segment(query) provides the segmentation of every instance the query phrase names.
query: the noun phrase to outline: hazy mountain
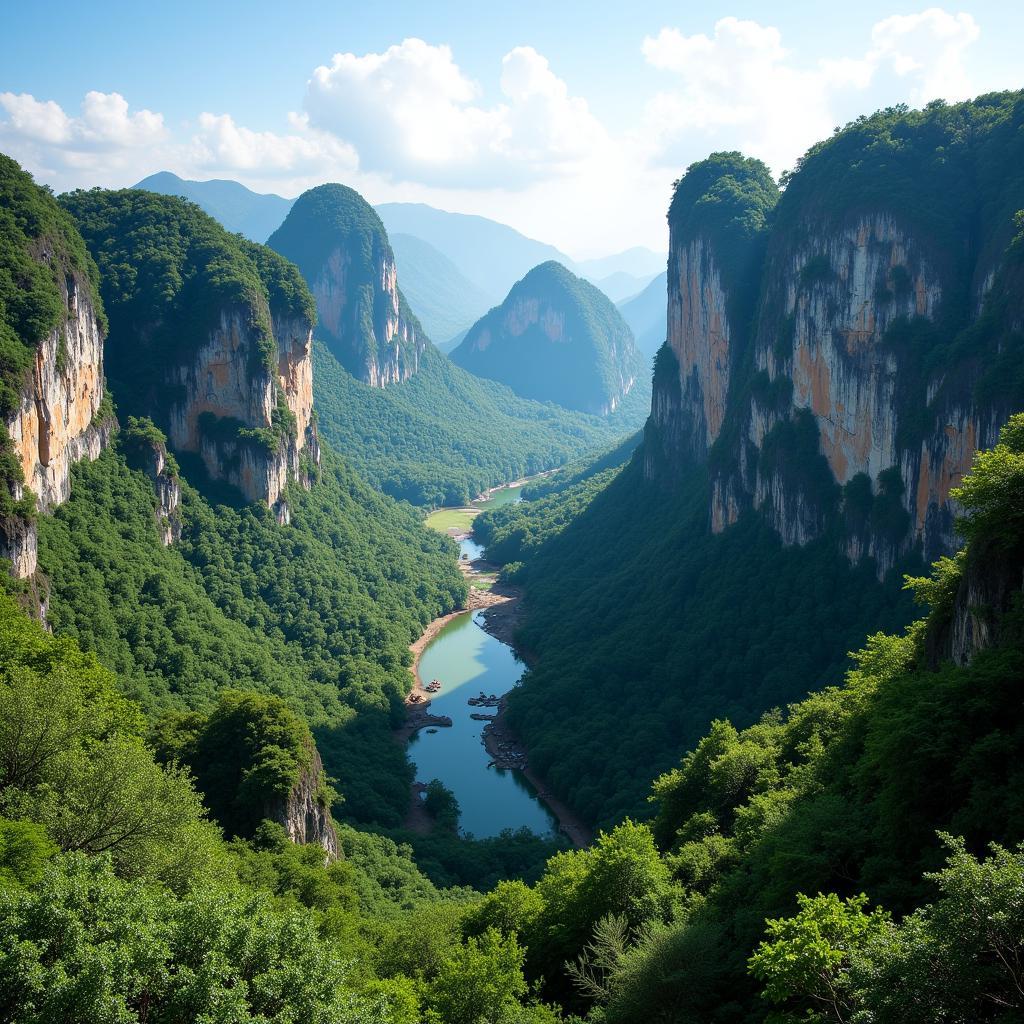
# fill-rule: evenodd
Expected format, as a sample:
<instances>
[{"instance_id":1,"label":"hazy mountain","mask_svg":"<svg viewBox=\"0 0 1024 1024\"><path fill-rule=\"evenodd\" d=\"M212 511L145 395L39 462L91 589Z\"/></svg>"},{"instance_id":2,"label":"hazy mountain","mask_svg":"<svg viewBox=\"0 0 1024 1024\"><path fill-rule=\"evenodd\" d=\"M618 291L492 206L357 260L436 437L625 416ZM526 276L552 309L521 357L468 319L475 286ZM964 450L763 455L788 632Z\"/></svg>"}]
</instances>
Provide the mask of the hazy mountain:
<instances>
[{"instance_id":1,"label":"hazy mountain","mask_svg":"<svg viewBox=\"0 0 1024 1024\"><path fill-rule=\"evenodd\" d=\"M595 283L614 274L626 274L646 281L666 269L667 253L659 253L645 247L636 246L622 252L599 258L579 261L574 267L575 271Z\"/></svg>"},{"instance_id":2,"label":"hazy mountain","mask_svg":"<svg viewBox=\"0 0 1024 1024\"><path fill-rule=\"evenodd\" d=\"M512 288L504 302L477 322L450 358L475 374L502 382L524 397L555 402L568 408L605 415L615 410L645 374L642 360L627 325L609 299L600 290L553 260L534 268Z\"/></svg>"},{"instance_id":3,"label":"hazy mountain","mask_svg":"<svg viewBox=\"0 0 1024 1024\"><path fill-rule=\"evenodd\" d=\"M164 171L152 175L137 183L134 187L161 194L184 197L194 202L231 232L237 232L262 244L283 221L295 201L273 194L261 194L252 191L236 181L220 179L203 181L185 180L170 172Z\"/></svg>"},{"instance_id":4,"label":"hazy mountain","mask_svg":"<svg viewBox=\"0 0 1024 1024\"><path fill-rule=\"evenodd\" d=\"M617 304L619 311L632 330L637 346L642 353L652 356L665 340L667 331L667 272L662 272L639 293Z\"/></svg>"},{"instance_id":5,"label":"hazy mountain","mask_svg":"<svg viewBox=\"0 0 1024 1024\"><path fill-rule=\"evenodd\" d=\"M556 248L528 237L508 226L484 217L446 212L423 204L389 203L375 207L390 235L401 234L413 235L427 242L450 260L464 277L485 293L497 296L503 295L533 267L552 259L569 266L573 262Z\"/></svg>"},{"instance_id":6,"label":"hazy mountain","mask_svg":"<svg viewBox=\"0 0 1024 1024\"><path fill-rule=\"evenodd\" d=\"M615 303L624 302L638 295L651 281L655 275L648 275L636 276L620 270L605 277L596 280L585 274L581 275L600 289Z\"/></svg>"},{"instance_id":7,"label":"hazy mountain","mask_svg":"<svg viewBox=\"0 0 1024 1024\"><path fill-rule=\"evenodd\" d=\"M394 253L403 294L430 338L438 345L458 335L463 335L473 323L498 301L499 297L486 293L463 275L451 260L429 243L413 235L398 233L389 235Z\"/></svg>"}]
</instances>

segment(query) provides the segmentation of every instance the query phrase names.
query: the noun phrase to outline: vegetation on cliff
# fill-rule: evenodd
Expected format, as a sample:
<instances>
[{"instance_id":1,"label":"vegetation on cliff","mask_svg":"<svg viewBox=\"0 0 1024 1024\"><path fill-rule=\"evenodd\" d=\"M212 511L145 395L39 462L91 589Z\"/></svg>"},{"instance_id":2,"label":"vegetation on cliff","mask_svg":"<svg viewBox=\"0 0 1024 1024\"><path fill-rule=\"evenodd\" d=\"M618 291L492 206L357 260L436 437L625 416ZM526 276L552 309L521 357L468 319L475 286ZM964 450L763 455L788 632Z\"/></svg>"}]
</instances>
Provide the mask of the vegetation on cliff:
<instances>
[{"instance_id":1,"label":"vegetation on cliff","mask_svg":"<svg viewBox=\"0 0 1024 1024\"><path fill-rule=\"evenodd\" d=\"M321 344L314 347L314 390L321 434L369 481L396 498L427 507L464 504L488 488L546 470L605 446L623 434L637 429L646 414L642 398L609 417L592 416L521 398L503 385L473 376L430 347L422 354L420 372L400 387L381 390L368 387L353 379Z\"/></svg>"},{"instance_id":2,"label":"vegetation on cliff","mask_svg":"<svg viewBox=\"0 0 1024 1024\"><path fill-rule=\"evenodd\" d=\"M187 200L139 190L94 190L72 192L60 198L63 205L72 214L101 271L101 289L111 325L105 351L106 372L122 412L150 416L166 427L166 415L176 396L167 376L172 369L186 364L227 316L238 312L253 335L254 368L273 375L279 364L272 319L280 317L315 323L315 305L296 267L266 248L224 230L215 220ZM230 428L234 437L243 425L231 420Z\"/></svg>"},{"instance_id":3,"label":"vegetation on cliff","mask_svg":"<svg viewBox=\"0 0 1024 1024\"><path fill-rule=\"evenodd\" d=\"M644 361L637 350L630 331L617 309L601 291L553 260L537 266L513 286L503 303L477 321L451 355L453 361L479 376L497 380L522 396L590 413L607 414L624 401L629 388L646 393Z\"/></svg>"},{"instance_id":4,"label":"vegetation on cliff","mask_svg":"<svg viewBox=\"0 0 1024 1024\"><path fill-rule=\"evenodd\" d=\"M399 358L412 359L422 330L402 299L389 292L384 268L394 265L394 257L385 228L374 210L357 191L339 184L327 184L308 190L296 200L283 223L268 239L268 246L294 263L313 292L323 291L333 313L322 316L318 333L338 360L358 379L369 380L370 368L384 358L386 346L398 346ZM395 313L404 319L405 333L400 330ZM336 253L336 264L328 263Z\"/></svg>"},{"instance_id":5,"label":"vegetation on cliff","mask_svg":"<svg viewBox=\"0 0 1024 1024\"><path fill-rule=\"evenodd\" d=\"M153 716L174 709L208 711L224 689L241 687L281 695L314 726L329 773L349 780L343 787L345 813L358 820L397 824L407 804L408 766L389 734L408 686L408 647L431 619L459 605L466 587L455 567L451 542L422 528L413 512L374 492L326 451L320 483L312 491L289 494L292 524L283 530L265 506L213 504L189 483L187 461L182 482L182 538L174 547L162 548L155 529L153 484L144 472L130 468L116 450L76 469L71 499L40 526L40 563L51 584L50 622L60 634L74 636L120 676L122 687Z\"/></svg>"}]
</instances>

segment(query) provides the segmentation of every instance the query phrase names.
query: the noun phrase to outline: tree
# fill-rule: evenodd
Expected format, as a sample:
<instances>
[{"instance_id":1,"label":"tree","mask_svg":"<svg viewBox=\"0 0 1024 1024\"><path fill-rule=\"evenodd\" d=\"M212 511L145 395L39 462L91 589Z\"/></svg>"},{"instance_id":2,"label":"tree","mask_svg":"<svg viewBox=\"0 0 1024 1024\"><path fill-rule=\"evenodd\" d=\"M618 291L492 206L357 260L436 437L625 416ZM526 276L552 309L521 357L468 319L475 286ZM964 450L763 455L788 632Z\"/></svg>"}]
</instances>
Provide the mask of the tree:
<instances>
[{"instance_id":1,"label":"tree","mask_svg":"<svg viewBox=\"0 0 1024 1024\"><path fill-rule=\"evenodd\" d=\"M501 1021L516 1008L518 998L526 994L527 988L522 972L524 953L513 936L503 937L496 929L488 929L482 936L469 938L464 945L457 946L442 964L436 976L426 988L427 1020L430 1024L481 1024Z\"/></svg>"}]
</instances>

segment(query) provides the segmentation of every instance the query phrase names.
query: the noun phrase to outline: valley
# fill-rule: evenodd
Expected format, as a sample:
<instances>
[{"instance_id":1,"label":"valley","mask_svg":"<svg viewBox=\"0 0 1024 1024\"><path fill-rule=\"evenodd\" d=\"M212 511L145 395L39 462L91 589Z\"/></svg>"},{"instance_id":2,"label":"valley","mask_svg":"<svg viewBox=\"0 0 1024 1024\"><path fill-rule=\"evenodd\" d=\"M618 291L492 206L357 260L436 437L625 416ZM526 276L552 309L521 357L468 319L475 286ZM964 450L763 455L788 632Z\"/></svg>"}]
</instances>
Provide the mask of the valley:
<instances>
[{"instance_id":1,"label":"valley","mask_svg":"<svg viewBox=\"0 0 1024 1024\"><path fill-rule=\"evenodd\" d=\"M444 138L393 131L380 149L329 139L324 97L407 60L403 76L429 64L448 85L450 123L502 129L478 164L453 127L450 148L499 204L530 186L500 178L519 159L517 104L567 103L558 173L577 173L565 125L592 117L529 46L506 54L501 106L485 112L447 50L412 37L371 59L340 53L314 71L286 148L204 113L189 159L256 147L240 163L282 173L323 145L322 163L291 193L272 178L198 180L154 167L116 172L138 188L51 187L37 159L0 156L0 1019L11 1024L298 1024L1010 1024L1024 1018L1024 181L1024 91L882 108L834 130L781 174L758 156L723 149L671 169L665 255L639 244L583 260L488 217L436 208L374 166L384 150L413 166L421 146L440 175ZM0 144L46 116L48 136L87 141L126 112L90 92L80 120L54 121L58 107L2 92ZM121 133L156 140L171 124L144 110ZM668 68L679 34L664 33L643 50ZM388 81L362 126L389 115L398 78ZM618 218L616 192L603 190L588 218Z\"/></svg>"}]
</instances>

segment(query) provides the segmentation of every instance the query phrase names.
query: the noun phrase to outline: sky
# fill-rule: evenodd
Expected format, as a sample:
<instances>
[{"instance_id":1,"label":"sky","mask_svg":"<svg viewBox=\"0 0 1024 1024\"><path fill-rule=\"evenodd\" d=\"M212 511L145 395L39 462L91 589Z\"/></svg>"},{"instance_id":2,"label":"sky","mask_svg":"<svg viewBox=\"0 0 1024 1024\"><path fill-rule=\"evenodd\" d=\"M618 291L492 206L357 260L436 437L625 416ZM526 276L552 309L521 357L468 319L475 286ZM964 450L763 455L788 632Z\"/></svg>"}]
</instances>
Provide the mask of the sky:
<instances>
[{"instance_id":1,"label":"sky","mask_svg":"<svg viewBox=\"0 0 1024 1024\"><path fill-rule=\"evenodd\" d=\"M371 202L407 201L491 217L580 258L599 257L639 244L663 252L668 242L665 215L673 183L690 163L718 150L737 149L764 160L776 175L792 167L809 146L862 113L899 103L960 100L993 90L1024 87L1019 41L1024 37L1024 4L1000 1L938 7L872 0L850 3L573 2L520 0L503 4L391 0L387 3L137 2L0 0L0 148L54 189L127 186L160 169L193 179L232 178L258 191L292 196L327 180L354 186Z\"/></svg>"}]
</instances>

